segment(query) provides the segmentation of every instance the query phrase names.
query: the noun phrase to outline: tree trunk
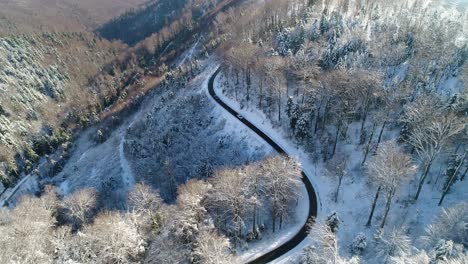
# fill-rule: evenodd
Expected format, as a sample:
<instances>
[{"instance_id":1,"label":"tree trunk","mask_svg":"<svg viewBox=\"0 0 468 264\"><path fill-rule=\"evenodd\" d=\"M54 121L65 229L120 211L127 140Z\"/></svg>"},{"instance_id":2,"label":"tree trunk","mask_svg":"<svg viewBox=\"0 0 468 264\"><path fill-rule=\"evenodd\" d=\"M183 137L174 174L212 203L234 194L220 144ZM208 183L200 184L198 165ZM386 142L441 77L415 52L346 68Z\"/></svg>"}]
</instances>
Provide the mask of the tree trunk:
<instances>
[{"instance_id":1,"label":"tree trunk","mask_svg":"<svg viewBox=\"0 0 468 264\"><path fill-rule=\"evenodd\" d=\"M389 212L390 211L392 199L396 190L394 187L390 192L387 197L387 201L386 203L384 216L381 223L380 228L383 229Z\"/></svg>"},{"instance_id":2,"label":"tree trunk","mask_svg":"<svg viewBox=\"0 0 468 264\"><path fill-rule=\"evenodd\" d=\"M236 101L240 101L238 100L238 96L239 80L239 75L238 70L235 70L236 78L235 91L235 95Z\"/></svg>"},{"instance_id":3,"label":"tree trunk","mask_svg":"<svg viewBox=\"0 0 468 264\"><path fill-rule=\"evenodd\" d=\"M432 165L433 158L431 158L431 159L426 166L425 169L424 173L421 176L419 181L418 186L417 192L415 197L415 201L417 201L419 197L422 187L429 172Z\"/></svg>"},{"instance_id":4,"label":"tree trunk","mask_svg":"<svg viewBox=\"0 0 468 264\"><path fill-rule=\"evenodd\" d=\"M219 214L219 208L216 208L215 218L216 220L215 219L216 225L219 229L221 226Z\"/></svg>"},{"instance_id":5,"label":"tree trunk","mask_svg":"<svg viewBox=\"0 0 468 264\"><path fill-rule=\"evenodd\" d=\"M334 154L335 154L338 141L339 137L340 130L341 130L342 123L343 122L339 121L339 124L338 124L336 133L335 138L333 149L331 155L330 159L331 158L333 158Z\"/></svg>"},{"instance_id":6,"label":"tree trunk","mask_svg":"<svg viewBox=\"0 0 468 264\"><path fill-rule=\"evenodd\" d=\"M262 110L262 106L263 92L263 77L260 77L260 88L259 103L259 109Z\"/></svg>"},{"instance_id":7,"label":"tree trunk","mask_svg":"<svg viewBox=\"0 0 468 264\"><path fill-rule=\"evenodd\" d=\"M463 181L468 171L468 165L467 167L462 175L461 174L460 181Z\"/></svg>"},{"instance_id":8,"label":"tree trunk","mask_svg":"<svg viewBox=\"0 0 468 264\"><path fill-rule=\"evenodd\" d=\"M254 204L253 213L253 222L252 233L256 239L257 234L256 236L256 213L257 207L256 209L256 204Z\"/></svg>"},{"instance_id":9,"label":"tree trunk","mask_svg":"<svg viewBox=\"0 0 468 264\"><path fill-rule=\"evenodd\" d=\"M451 176L448 182L446 187L444 188L442 196L439 201L438 205L439 207L442 203L451 186L457 175L459 170L463 164L468 152L468 151L465 151L464 155L454 172Z\"/></svg>"},{"instance_id":10,"label":"tree trunk","mask_svg":"<svg viewBox=\"0 0 468 264\"><path fill-rule=\"evenodd\" d=\"M281 211L280 216L279 228L281 231L283 223L283 217L284 213L285 212Z\"/></svg>"},{"instance_id":11,"label":"tree trunk","mask_svg":"<svg viewBox=\"0 0 468 264\"><path fill-rule=\"evenodd\" d=\"M339 177L338 185L336 190L334 198L334 202L337 203L338 196L340 187L342 182L343 175Z\"/></svg>"},{"instance_id":12,"label":"tree trunk","mask_svg":"<svg viewBox=\"0 0 468 264\"><path fill-rule=\"evenodd\" d=\"M296 94L297 99L301 93L300 94L300 89L302 86L303 90L305 90L304 85L305 87L304 80L303 82L302 80L300 85L297 85Z\"/></svg>"},{"instance_id":13,"label":"tree trunk","mask_svg":"<svg viewBox=\"0 0 468 264\"><path fill-rule=\"evenodd\" d=\"M376 151L377 150L379 145L381 141L384 130L387 123L387 121L384 121L380 131L376 147Z\"/></svg>"},{"instance_id":14,"label":"tree trunk","mask_svg":"<svg viewBox=\"0 0 468 264\"><path fill-rule=\"evenodd\" d=\"M372 129L371 134L369 138L368 142L366 146L365 154L363 160L361 164L363 166L365 163L367 159L371 144L372 144L372 141L375 130L376 123L374 123Z\"/></svg>"},{"instance_id":15,"label":"tree trunk","mask_svg":"<svg viewBox=\"0 0 468 264\"><path fill-rule=\"evenodd\" d=\"M366 99L366 105L364 109L363 114L361 126L361 137L364 129L365 123L367 119L369 107L370 107L370 103L368 103L368 99Z\"/></svg>"},{"instance_id":16,"label":"tree trunk","mask_svg":"<svg viewBox=\"0 0 468 264\"><path fill-rule=\"evenodd\" d=\"M381 186L379 186L376 193L374 200L371 207L371 211L367 222L366 225L367 227L371 226L371 223L376 206L381 190Z\"/></svg>"},{"instance_id":17,"label":"tree trunk","mask_svg":"<svg viewBox=\"0 0 468 264\"><path fill-rule=\"evenodd\" d=\"M325 128L326 123L327 121L327 117L329 109L329 105L330 101L328 99L325 105L323 117L322 124L322 130L326 129Z\"/></svg>"},{"instance_id":18,"label":"tree trunk","mask_svg":"<svg viewBox=\"0 0 468 264\"><path fill-rule=\"evenodd\" d=\"M272 230L273 234L275 232L276 224L277 203L275 199L273 206L272 219Z\"/></svg>"},{"instance_id":19,"label":"tree trunk","mask_svg":"<svg viewBox=\"0 0 468 264\"><path fill-rule=\"evenodd\" d=\"M282 93L278 92L278 120L280 124L281 122L281 94Z\"/></svg>"},{"instance_id":20,"label":"tree trunk","mask_svg":"<svg viewBox=\"0 0 468 264\"><path fill-rule=\"evenodd\" d=\"M250 68L247 68L246 73L247 77L246 75L247 90L247 94L246 99L248 103L250 99L250 89L251 85L250 76Z\"/></svg>"},{"instance_id":21,"label":"tree trunk","mask_svg":"<svg viewBox=\"0 0 468 264\"><path fill-rule=\"evenodd\" d=\"M320 112L322 105L323 100L320 100L319 106L316 110L315 124L314 133L315 134L317 133L319 125Z\"/></svg>"},{"instance_id":22,"label":"tree trunk","mask_svg":"<svg viewBox=\"0 0 468 264\"><path fill-rule=\"evenodd\" d=\"M301 106L305 105L304 104L305 98L305 94L306 90L304 85L302 92Z\"/></svg>"}]
</instances>

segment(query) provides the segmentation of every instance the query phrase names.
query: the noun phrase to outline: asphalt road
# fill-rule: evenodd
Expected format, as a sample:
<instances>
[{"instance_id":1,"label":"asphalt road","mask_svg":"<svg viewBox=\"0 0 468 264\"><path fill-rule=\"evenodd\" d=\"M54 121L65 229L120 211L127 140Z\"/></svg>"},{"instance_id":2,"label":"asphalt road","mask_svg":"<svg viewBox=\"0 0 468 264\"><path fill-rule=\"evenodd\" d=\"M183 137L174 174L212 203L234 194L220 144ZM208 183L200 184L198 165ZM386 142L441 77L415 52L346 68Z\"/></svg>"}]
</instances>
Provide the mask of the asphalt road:
<instances>
[{"instance_id":1,"label":"asphalt road","mask_svg":"<svg viewBox=\"0 0 468 264\"><path fill-rule=\"evenodd\" d=\"M220 70L219 68L210 78L208 84L208 90L210 95L217 103L241 122L248 127L262 138L279 153L285 156L289 155L276 143L272 139L230 107L217 96L214 90L214 81ZM279 247L247 263L250 264L254 264L267 263L273 261L294 248L302 242L308 236L308 226L307 222L299 231L296 235ZM312 217L317 217L318 210L316 193L307 175L302 170L302 179L307 191L309 202L309 206L308 219Z\"/></svg>"}]
</instances>

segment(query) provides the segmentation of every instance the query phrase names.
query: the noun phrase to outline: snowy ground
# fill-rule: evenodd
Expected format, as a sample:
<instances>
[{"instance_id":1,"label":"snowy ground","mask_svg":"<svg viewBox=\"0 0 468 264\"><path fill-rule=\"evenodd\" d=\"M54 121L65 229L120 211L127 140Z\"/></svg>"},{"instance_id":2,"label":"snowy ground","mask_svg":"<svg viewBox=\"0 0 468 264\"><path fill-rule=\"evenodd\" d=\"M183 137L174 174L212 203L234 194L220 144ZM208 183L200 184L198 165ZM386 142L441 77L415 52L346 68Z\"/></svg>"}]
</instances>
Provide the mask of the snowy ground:
<instances>
[{"instance_id":1,"label":"snowy ground","mask_svg":"<svg viewBox=\"0 0 468 264\"><path fill-rule=\"evenodd\" d=\"M336 181L328 175L322 162L314 164L307 153L297 147L283 130L269 122L265 114L258 110L246 107L241 108L238 102L223 94L219 79L224 77L220 76L215 83L217 94L221 99L268 135L287 151L291 156L295 156L297 160L301 162L303 169L309 177L319 197L319 205L318 220L322 221L333 212L337 212L342 220L338 236L341 256L350 256L349 246L357 234L363 232L366 236L368 241L370 241L382 217L384 199L380 199L374 217L372 228L364 228L370 210L371 202L375 194L375 189L367 183L367 178L359 167L363 157L362 149L358 147L359 135L359 124L352 124L349 129L350 139L340 143L338 151L350 154L350 160L348 164L348 173L345 177L337 203L333 202L331 194L336 188ZM468 200L468 180L457 184L446 198L442 207L438 207L437 203L440 196L440 190L441 180L435 186L433 182L425 185L419 199L415 204L410 201L416 190L414 184L409 184L401 187L394 200L385 229L400 228L406 228L413 241L417 241L418 237L424 232L426 226L433 220L434 216L440 213L442 208L451 206L459 202ZM278 259L274 263L296 263L303 248L309 244L306 240L294 250ZM387 132L383 135L383 141L395 138L399 132L395 129ZM380 263L375 259L367 259L363 256L364 263ZM275 244L269 247L273 249L279 240L275 240ZM251 250L245 253L250 254ZM303 207L304 212L307 207Z\"/></svg>"},{"instance_id":2,"label":"snowy ground","mask_svg":"<svg viewBox=\"0 0 468 264\"><path fill-rule=\"evenodd\" d=\"M202 91L208 78L213 70L212 64L208 62L201 73L188 83L186 87L161 89L152 93L144 101L140 110L126 118L123 123L112 132L104 143L96 144L91 138L96 134L96 128L91 128L82 133L78 139L62 172L47 182L59 186L61 194L66 195L83 188L94 188L98 190L103 204L110 207L120 207L126 193L135 182L144 181L161 190L162 194L168 191L166 174L173 173L178 185L193 177L202 177L199 172L207 162L215 168L221 166L237 166L246 162L260 159L272 152L271 148L247 128L239 124L214 106ZM165 160L171 161L170 173L164 165ZM223 149L217 146L223 140ZM170 144L164 141L169 138Z\"/></svg>"}]
</instances>

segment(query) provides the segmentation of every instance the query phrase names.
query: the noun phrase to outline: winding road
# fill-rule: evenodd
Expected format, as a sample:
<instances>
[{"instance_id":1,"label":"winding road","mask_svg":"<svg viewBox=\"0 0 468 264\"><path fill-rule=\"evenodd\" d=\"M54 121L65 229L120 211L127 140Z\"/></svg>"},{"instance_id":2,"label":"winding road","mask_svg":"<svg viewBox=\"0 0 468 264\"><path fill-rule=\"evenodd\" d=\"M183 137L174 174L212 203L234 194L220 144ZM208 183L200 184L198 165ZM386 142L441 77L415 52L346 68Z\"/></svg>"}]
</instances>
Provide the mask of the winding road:
<instances>
[{"instance_id":1,"label":"winding road","mask_svg":"<svg viewBox=\"0 0 468 264\"><path fill-rule=\"evenodd\" d=\"M221 72L219 67L214 74L210 78L208 84L208 90L210 95L217 103L241 122L248 127L262 138L280 154L285 156L289 156L284 149L283 149L268 136L221 100L216 94L214 88L214 83L216 76ZM301 228L296 235L277 248L253 260L248 262L248 264L254 264L267 263L273 261L297 246L308 236L308 226L306 222ZM307 191L309 202L309 207L308 218L316 217L318 212L317 199L316 193L307 175L302 170L302 179Z\"/></svg>"}]
</instances>

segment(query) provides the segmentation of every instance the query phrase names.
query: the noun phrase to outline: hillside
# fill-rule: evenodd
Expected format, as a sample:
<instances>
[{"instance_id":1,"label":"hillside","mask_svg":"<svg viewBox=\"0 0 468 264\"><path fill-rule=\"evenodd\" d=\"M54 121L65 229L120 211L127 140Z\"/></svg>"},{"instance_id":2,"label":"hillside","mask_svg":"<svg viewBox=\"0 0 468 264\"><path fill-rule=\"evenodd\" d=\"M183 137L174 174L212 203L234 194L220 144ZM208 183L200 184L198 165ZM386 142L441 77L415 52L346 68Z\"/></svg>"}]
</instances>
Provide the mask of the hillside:
<instances>
[{"instance_id":1,"label":"hillside","mask_svg":"<svg viewBox=\"0 0 468 264\"><path fill-rule=\"evenodd\" d=\"M18 32L29 34L35 32L50 31L69 32L91 30L133 8L137 8L145 4L146 0L121 0L117 1L113 0L85 0L81 1L73 0L28 0L24 1L16 0L0 0L0 36L5 35L14 34Z\"/></svg>"},{"instance_id":2,"label":"hillside","mask_svg":"<svg viewBox=\"0 0 468 264\"><path fill-rule=\"evenodd\" d=\"M68 113L84 111L88 106L96 103L89 81L100 70L102 66L110 62L123 47L104 41L89 33L44 33L35 35L11 36L0 39L0 60L3 66L0 72L1 97L0 128L0 147L2 155L0 162L5 162L15 167L13 155L26 149L30 151L34 149L40 156L49 152L48 146L38 146L42 144L52 144L56 147L65 141L64 137L70 132L62 131L61 125ZM30 152L26 161L31 163L25 166L30 167L35 160L36 153ZM48 142L44 137L54 137L54 143ZM33 135L37 137L32 144L30 140Z\"/></svg>"}]
</instances>

